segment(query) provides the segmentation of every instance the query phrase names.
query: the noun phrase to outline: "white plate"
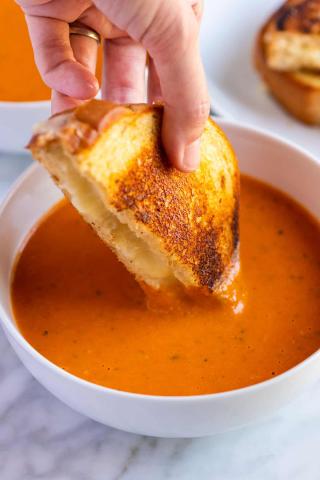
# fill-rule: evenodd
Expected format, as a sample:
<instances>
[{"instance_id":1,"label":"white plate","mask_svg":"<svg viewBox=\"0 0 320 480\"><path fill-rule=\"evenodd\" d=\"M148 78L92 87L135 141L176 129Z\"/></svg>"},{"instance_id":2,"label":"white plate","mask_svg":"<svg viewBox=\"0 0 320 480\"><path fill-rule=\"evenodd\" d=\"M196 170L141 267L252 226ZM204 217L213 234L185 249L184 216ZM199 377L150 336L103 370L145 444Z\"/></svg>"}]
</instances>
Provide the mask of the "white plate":
<instances>
[{"instance_id":1,"label":"white plate","mask_svg":"<svg viewBox=\"0 0 320 480\"><path fill-rule=\"evenodd\" d=\"M307 127L290 116L271 98L254 69L252 63L252 50L257 32L268 17L283 2L278 0L226 0L222 2L214 0L206 0L201 36L201 48L209 85L209 89L213 108L217 113L227 118L236 120L267 129L297 143L310 151L320 159L320 127Z\"/></svg>"},{"instance_id":2,"label":"white plate","mask_svg":"<svg viewBox=\"0 0 320 480\"><path fill-rule=\"evenodd\" d=\"M0 102L0 151L11 153L27 153L25 147L32 135L32 127L37 123L47 118L50 114L50 101L39 101L37 102Z\"/></svg>"}]
</instances>

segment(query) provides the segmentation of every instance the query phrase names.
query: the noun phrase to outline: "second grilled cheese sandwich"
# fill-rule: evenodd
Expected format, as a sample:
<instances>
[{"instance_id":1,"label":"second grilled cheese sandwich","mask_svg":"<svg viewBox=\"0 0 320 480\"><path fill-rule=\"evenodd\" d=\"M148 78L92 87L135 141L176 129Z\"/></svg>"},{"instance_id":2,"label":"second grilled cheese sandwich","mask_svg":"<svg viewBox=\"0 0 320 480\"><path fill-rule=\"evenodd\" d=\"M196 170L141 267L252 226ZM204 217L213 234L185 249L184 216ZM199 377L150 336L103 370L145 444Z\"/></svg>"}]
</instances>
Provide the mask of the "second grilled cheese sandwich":
<instances>
[{"instance_id":1,"label":"second grilled cheese sandwich","mask_svg":"<svg viewBox=\"0 0 320 480\"><path fill-rule=\"evenodd\" d=\"M265 29L263 38L264 42L266 59L269 68L280 71L315 70L320 72L320 0L288 0L271 18Z\"/></svg>"}]
</instances>

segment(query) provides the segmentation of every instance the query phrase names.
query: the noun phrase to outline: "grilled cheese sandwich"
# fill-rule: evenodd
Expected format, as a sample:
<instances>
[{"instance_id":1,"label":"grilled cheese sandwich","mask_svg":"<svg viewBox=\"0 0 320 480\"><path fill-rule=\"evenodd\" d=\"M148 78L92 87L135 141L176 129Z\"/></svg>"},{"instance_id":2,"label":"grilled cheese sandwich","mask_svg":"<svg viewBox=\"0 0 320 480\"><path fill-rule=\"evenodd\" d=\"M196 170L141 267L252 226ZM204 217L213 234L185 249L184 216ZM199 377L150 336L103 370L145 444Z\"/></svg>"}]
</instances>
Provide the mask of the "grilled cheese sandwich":
<instances>
[{"instance_id":1,"label":"grilled cheese sandwich","mask_svg":"<svg viewBox=\"0 0 320 480\"><path fill-rule=\"evenodd\" d=\"M198 171L188 174L182 173L170 166L161 145L162 106L134 105L121 106L98 100L92 100L72 110L57 115L37 126L29 145L34 157L46 167L54 180L89 224L140 282L154 289L166 289L178 284L186 288L196 288L209 292L220 292L233 279L238 267L238 242L239 176L236 158L228 141L218 126L208 119L201 140L201 163Z\"/></svg>"}]
</instances>

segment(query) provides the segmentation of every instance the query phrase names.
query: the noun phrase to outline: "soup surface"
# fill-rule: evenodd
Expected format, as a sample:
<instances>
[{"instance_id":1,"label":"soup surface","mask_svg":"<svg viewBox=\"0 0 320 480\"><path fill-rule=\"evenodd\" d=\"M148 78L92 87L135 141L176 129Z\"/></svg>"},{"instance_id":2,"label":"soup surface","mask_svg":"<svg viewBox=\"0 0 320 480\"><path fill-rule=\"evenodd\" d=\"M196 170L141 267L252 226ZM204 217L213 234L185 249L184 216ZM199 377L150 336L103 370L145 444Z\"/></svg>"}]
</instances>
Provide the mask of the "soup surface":
<instances>
[{"instance_id":1,"label":"soup surface","mask_svg":"<svg viewBox=\"0 0 320 480\"><path fill-rule=\"evenodd\" d=\"M320 228L307 213L291 200L272 188L248 177L242 177L241 206L241 279L245 293L243 309L236 312L230 304L221 302L177 302L169 312L156 312L147 308L144 295L133 278L65 200L59 203L34 229L18 260L12 284L12 301L15 317L23 336L43 355L64 369L91 382L126 391L165 395L188 395L220 392L245 386L268 379L292 367L318 349L320 345Z\"/></svg>"},{"instance_id":2,"label":"soup surface","mask_svg":"<svg viewBox=\"0 0 320 480\"><path fill-rule=\"evenodd\" d=\"M0 15L0 70L2 73L0 77L0 101L26 101L45 100L50 99L50 89L43 82L37 70L34 60L31 43L29 39L27 26L22 12L18 5L12 0L1 0Z\"/></svg>"},{"instance_id":3,"label":"soup surface","mask_svg":"<svg viewBox=\"0 0 320 480\"><path fill-rule=\"evenodd\" d=\"M0 69L1 73L0 80L0 101L37 101L50 99L51 93L50 89L44 84L37 70L34 59L31 43L29 39L27 26L22 12L18 5L12 0L0 0ZM100 64L98 70L100 71Z\"/></svg>"}]
</instances>

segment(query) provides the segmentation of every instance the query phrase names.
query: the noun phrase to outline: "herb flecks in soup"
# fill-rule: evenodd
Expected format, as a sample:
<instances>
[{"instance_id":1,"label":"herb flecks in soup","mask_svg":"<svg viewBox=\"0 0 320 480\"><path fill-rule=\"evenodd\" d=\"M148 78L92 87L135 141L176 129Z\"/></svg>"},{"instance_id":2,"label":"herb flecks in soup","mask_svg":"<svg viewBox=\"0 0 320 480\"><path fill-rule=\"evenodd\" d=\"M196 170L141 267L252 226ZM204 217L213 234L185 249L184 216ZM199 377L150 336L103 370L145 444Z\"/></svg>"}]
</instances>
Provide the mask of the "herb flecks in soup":
<instances>
[{"instance_id":1,"label":"herb flecks in soup","mask_svg":"<svg viewBox=\"0 0 320 480\"><path fill-rule=\"evenodd\" d=\"M147 310L143 293L135 281L68 203L63 201L44 218L30 236L18 261L12 287L12 298L14 313L22 334L43 355L66 370L91 382L126 391L165 395L188 395L220 392L245 386L271 378L294 366L320 347L320 228L304 210L282 194L263 184L243 176L241 196L241 258L242 278L246 292L244 309L236 313L228 303L200 304L196 302L179 303L168 313Z\"/></svg>"}]
</instances>

